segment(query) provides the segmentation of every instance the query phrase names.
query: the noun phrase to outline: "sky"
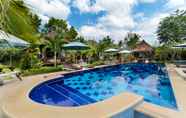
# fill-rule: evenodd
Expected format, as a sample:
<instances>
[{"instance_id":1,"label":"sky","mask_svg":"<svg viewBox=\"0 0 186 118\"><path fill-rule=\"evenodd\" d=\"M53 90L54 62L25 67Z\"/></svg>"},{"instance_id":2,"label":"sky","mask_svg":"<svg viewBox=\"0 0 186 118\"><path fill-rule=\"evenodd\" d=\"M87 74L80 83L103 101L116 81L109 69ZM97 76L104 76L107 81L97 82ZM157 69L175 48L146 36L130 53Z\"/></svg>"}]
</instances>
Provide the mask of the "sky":
<instances>
[{"instance_id":1,"label":"sky","mask_svg":"<svg viewBox=\"0 0 186 118\"><path fill-rule=\"evenodd\" d=\"M52 17L59 19L63 19L67 21L69 27L74 26L77 30L81 36L83 36L87 39L100 40L104 37L108 35L116 42L123 40L128 32L133 32L137 33L141 36L141 40L145 40L152 45L157 45L158 43L156 32L160 21L165 17L169 16L170 14L174 13L175 10L179 9L183 10L186 9L186 0L24 0L27 5L42 19L42 24L44 24Z\"/></svg>"}]
</instances>

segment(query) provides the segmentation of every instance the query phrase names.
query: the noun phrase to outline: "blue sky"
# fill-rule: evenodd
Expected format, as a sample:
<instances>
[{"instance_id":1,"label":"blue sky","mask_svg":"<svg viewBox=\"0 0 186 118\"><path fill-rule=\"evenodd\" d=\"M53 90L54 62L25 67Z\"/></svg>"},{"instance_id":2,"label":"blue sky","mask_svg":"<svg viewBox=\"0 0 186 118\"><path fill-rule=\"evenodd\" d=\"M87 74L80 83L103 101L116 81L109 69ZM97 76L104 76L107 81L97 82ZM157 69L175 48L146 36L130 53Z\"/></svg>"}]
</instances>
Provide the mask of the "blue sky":
<instances>
[{"instance_id":1,"label":"blue sky","mask_svg":"<svg viewBox=\"0 0 186 118\"><path fill-rule=\"evenodd\" d=\"M50 17L54 17L59 19L63 19L67 20L68 25L76 27L80 35L84 36L87 39L101 40L103 37L107 35L111 36L114 41L117 42L125 37L127 33L131 31L139 34L143 37L140 38L149 42L150 44L155 45L158 43L156 33L157 28L159 23L161 19L167 16L171 13L177 9L186 9L186 0L25 0L25 2L34 12L38 14L41 19L43 24L47 22Z\"/></svg>"}]
</instances>

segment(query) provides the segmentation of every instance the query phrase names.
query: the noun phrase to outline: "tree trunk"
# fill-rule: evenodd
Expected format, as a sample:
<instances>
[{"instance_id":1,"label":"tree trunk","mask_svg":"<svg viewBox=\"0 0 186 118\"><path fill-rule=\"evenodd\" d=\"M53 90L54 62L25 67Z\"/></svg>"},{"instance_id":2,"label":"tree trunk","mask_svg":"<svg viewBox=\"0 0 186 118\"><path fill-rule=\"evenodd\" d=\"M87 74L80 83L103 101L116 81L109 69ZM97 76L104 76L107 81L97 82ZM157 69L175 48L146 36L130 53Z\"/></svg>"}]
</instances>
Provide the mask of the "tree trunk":
<instances>
[{"instance_id":1,"label":"tree trunk","mask_svg":"<svg viewBox=\"0 0 186 118\"><path fill-rule=\"evenodd\" d=\"M56 49L57 51L56 47L56 43L55 45L54 49L55 47L54 54L54 66L57 67L57 53Z\"/></svg>"},{"instance_id":2,"label":"tree trunk","mask_svg":"<svg viewBox=\"0 0 186 118\"><path fill-rule=\"evenodd\" d=\"M54 51L54 66L57 67L57 53L58 52Z\"/></svg>"}]
</instances>

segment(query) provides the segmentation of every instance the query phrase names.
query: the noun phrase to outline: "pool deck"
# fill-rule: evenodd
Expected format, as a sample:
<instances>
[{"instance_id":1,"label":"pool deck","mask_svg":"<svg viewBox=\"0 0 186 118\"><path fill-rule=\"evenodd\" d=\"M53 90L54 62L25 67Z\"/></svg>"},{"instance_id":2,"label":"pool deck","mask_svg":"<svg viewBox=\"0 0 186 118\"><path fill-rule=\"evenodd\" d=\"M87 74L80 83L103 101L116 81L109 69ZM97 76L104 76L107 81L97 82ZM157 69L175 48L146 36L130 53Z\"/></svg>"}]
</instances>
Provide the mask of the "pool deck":
<instances>
[{"instance_id":1,"label":"pool deck","mask_svg":"<svg viewBox=\"0 0 186 118\"><path fill-rule=\"evenodd\" d=\"M78 118L82 118L86 117L91 118L91 117L96 118L110 117L131 108L135 108L136 111L141 112L149 116L160 118L186 118L186 82L177 73L174 65L168 64L167 68L172 85L176 98L178 107L177 111L149 103L143 101L143 97L130 93L123 93L119 95L103 101L96 103L88 105L77 107L59 107L44 105L35 102L29 99L28 96L29 91L37 84L56 77L67 72L61 72L44 75L39 75L27 77L22 82L16 81L7 85L0 87L0 106L2 106L2 114L0 110L0 117L1 118L5 118L1 116L4 113L7 118L57 118L66 117L71 118L75 117Z\"/></svg>"},{"instance_id":2,"label":"pool deck","mask_svg":"<svg viewBox=\"0 0 186 118\"><path fill-rule=\"evenodd\" d=\"M61 118L65 117L66 118L75 118L73 117L80 118L105 118L113 116L126 110L128 110L134 107L139 104L143 101L143 97L130 93L123 93L119 95L103 101L88 105L76 107L59 107L47 105L43 105L35 102L31 100L28 96L28 94L33 87L39 83L43 82L44 81L49 80L55 77L60 77L57 75L53 75L55 76L50 76L46 78L39 77L36 79L27 79L23 81L15 91L3 99L5 99L2 104L2 111L5 115L5 117L10 118Z\"/></svg>"}]
</instances>

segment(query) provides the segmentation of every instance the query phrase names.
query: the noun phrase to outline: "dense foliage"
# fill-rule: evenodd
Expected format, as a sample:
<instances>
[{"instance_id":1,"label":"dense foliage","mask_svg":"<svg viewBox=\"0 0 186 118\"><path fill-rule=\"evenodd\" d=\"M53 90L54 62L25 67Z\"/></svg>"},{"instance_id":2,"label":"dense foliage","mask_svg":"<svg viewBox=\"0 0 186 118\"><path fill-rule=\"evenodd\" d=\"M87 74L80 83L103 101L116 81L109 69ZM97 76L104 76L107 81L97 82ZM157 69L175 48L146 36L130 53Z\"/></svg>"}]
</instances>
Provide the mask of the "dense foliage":
<instances>
[{"instance_id":1,"label":"dense foliage","mask_svg":"<svg viewBox=\"0 0 186 118\"><path fill-rule=\"evenodd\" d=\"M0 29L1 29L14 35L27 41L31 43L37 43L39 40L38 33L38 29L37 29L39 24L37 22L37 16L33 14L30 11L24 4L23 1L11 0L0 0Z\"/></svg>"},{"instance_id":2,"label":"dense foliage","mask_svg":"<svg viewBox=\"0 0 186 118\"><path fill-rule=\"evenodd\" d=\"M67 24L65 20L52 18L48 21L47 25L46 23L43 29L43 33L44 39L46 43L45 44L45 49L49 48L50 49L52 50L54 54L54 58L55 62L54 65L57 66L57 55L60 56L60 51L61 53L63 44L68 42L71 41L77 37L77 33L75 29L73 28L75 27L71 27L69 30Z\"/></svg>"},{"instance_id":3,"label":"dense foliage","mask_svg":"<svg viewBox=\"0 0 186 118\"><path fill-rule=\"evenodd\" d=\"M64 71L63 66L59 66L57 67L47 67L33 68L29 70L24 70L23 72L23 76L27 76L32 75L41 74L54 72L63 71L63 69Z\"/></svg>"},{"instance_id":4,"label":"dense foliage","mask_svg":"<svg viewBox=\"0 0 186 118\"><path fill-rule=\"evenodd\" d=\"M126 44L127 44L128 48L132 48L130 49L134 48L137 43L138 42L139 42L141 37L139 37L141 36L135 33L128 33L124 40L125 40Z\"/></svg>"},{"instance_id":5,"label":"dense foliage","mask_svg":"<svg viewBox=\"0 0 186 118\"><path fill-rule=\"evenodd\" d=\"M159 39L160 43L167 44L172 44L177 42L181 42L185 40L186 38L186 11L183 11L177 10L175 13L163 19L162 20L159 25L157 32L158 36L158 41Z\"/></svg>"}]
</instances>

